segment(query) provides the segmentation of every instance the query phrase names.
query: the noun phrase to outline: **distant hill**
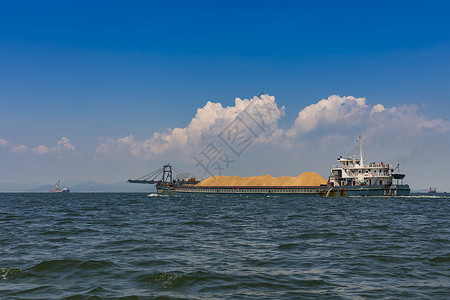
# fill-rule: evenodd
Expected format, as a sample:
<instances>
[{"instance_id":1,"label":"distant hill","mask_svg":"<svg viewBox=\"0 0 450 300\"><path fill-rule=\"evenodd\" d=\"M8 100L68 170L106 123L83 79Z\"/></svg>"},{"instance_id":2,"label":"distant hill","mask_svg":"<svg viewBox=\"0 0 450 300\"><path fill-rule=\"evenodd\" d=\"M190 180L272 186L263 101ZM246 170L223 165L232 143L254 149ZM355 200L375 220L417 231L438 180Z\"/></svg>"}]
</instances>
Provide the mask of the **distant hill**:
<instances>
[{"instance_id":1,"label":"distant hill","mask_svg":"<svg viewBox=\"0 0 450 300\"><path fill-rule=\"evenodd\" d=\"M81 182L72 182L68 181L60 183L62 187L68 187L71 192L155 192L156 190L154 186L149 184L132 184L125 181L121 182L108 184L106 183L100 183L91 181ZM54 188L54 184L29 184L7 183L0 183L0 192L48 192Z\"/></svg>"}]
</instances>

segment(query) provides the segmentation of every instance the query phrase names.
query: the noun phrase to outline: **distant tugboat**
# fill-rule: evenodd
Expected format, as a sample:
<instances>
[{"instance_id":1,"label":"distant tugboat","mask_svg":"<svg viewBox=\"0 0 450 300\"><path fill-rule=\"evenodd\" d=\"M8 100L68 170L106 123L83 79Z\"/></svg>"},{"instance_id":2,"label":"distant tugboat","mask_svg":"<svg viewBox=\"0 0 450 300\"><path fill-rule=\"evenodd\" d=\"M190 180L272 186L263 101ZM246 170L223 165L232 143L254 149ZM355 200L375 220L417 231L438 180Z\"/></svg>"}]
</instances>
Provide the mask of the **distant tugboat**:
<instances>
[{"instance_id":1,"label":"distant tugboat","mask_svg":"<svg viewBox=\"0 0 450 300\"><path fill-rule=\"evenodd\" d=\"M436 193L437 188L436 190L436 188L431 188L430 186L428 193Z\"/></svg>"},{"instance_id":2,"label":"distant tugboat","mask_svg":"<svg viewBox=\"0 0 450 300\"><path fill-rule=\"evenodd\" d=\"M50 190L50 192L55 193L68 193L71 191L66 187L62 187L61 189L60 184L60 180L58 180L58 181L55 185L53 190Z\"/></svg>"}]
</instances>

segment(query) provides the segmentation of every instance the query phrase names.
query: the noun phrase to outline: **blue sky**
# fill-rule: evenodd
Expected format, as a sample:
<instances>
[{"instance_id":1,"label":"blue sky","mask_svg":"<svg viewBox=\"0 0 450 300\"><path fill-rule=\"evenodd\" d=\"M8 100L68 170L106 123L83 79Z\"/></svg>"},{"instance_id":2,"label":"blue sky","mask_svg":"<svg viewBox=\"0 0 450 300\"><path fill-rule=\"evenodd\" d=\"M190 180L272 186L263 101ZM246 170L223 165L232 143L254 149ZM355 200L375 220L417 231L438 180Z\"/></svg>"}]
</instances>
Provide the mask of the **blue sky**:
<instances>
[{"instance_id":1,"label":"blue sky","mask_svg":"<svg viewBox=\"0 0 450 300\"><path fill-rule=\"evenodd\" d=\"M277 121L277 129L290 130L302 109L332 95L366 98L366 104L372 107L379 104L387 108L414 106L417 111L410 118L422 118L427 121L442 120L442 124L423 134L426 140L411 139L409 160L397 156L411 173L416 172L412 162L426 156L439 157L448 141L446 128L448 120L450 83L450 4L445 1L424 2L398 1L365 3L360 1L323 1L319 3L292 1L229 1L222 3L196 1L184 2L119 1L3 1L0 5L0 139L0 182L54 181L58 179L87 179L112 182L144 174L169 160L194 173L195 164L180 153L185 151L174 146L170 155L131 155L124 150L106 158L99 150L99 145L132 135L135 141L147 141L155 132L164 133L169 128L186 128L196 114L209 101L221 103L223 107L233 107L235 98L250 99L263 93L274 96L279 107L285 106L284 116ZM231 174L256 175L262 172L277 175L293 175L307 168L326 176L336 156L343 154L359 133L344 128L337 134L324 128L295 138L298 144L281 149L252 145L238 165L229 170ZM333 134L346 136L345 141L315 157L322 162L314 166L295 153L303 145L302 151L313 154L323 139ZM422 183L417 175L408 174L414 184L421 188L431 185L450 189L438 176L429 183ZM368 144L368 153L377 160L385 144L372 139ZM429 170L449 165L446 156L419 166ZM294 166L287 160L273 159L275 152L298 162ZM195 144L188 143L196 154L208 139ZM422 150L419 145L425 143L434 150ZM275 161L262 168L258 161ZM31 151L41 145L48 149L43 151ZM368 128L363 119L357 126ZM399 132L405 137L409 132ZM331 126L338 129L340 123Z\"/></svg>"}]
</instances>

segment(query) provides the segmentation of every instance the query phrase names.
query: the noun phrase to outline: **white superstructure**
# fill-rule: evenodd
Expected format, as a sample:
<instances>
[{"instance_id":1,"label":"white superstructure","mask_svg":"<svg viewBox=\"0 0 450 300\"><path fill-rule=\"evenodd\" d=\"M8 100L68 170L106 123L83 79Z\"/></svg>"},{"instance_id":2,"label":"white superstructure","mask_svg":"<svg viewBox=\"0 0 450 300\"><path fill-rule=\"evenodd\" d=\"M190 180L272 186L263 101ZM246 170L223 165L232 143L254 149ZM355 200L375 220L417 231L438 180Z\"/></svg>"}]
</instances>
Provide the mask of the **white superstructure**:
<instances>
[{"instance_id":1,"label":"white superstructure","mask_svg":"<svg viewBox=\"0 0 450 300\"><path fill-rule=\"evenodd\" d=\"M371 186L375 185L378 186L391 186L394 178L395 179L402 181L404 174L393 174L394 169L391 164L380 162L381 163L372 162L368 164L364 164L362 145L362 138L359 137L360 158L354 156L352 157L343 158L342 156L337 159L340 165L332 168L328 183L328 185L333 187L354 186L368 185Z\"/></svg>"}]
</instances>

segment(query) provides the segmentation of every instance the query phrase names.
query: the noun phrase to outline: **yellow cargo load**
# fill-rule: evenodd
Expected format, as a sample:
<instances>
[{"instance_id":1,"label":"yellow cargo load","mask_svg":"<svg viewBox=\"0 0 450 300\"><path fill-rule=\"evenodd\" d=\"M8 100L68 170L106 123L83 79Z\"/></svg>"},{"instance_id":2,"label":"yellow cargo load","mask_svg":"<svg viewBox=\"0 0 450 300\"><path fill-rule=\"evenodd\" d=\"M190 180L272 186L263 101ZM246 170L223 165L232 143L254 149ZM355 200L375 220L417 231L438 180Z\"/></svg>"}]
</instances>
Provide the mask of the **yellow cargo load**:
<instances>
[{"instance_id":1,"label":"yellow cargo load","mask_svg":"<svg viewBox=\"0 0 450 300\"><path fill-rule=\"evenodd\" d=\"M327 180L318 174L314 172L304 172L297 177L286 176L278 177L274 177L270 175L264 175L251 177L229 176L216 176L210 177L195 185L197 186L222 186L226 187L233 186L298 186L318 186L323 184L327 184Z\"/></svg>"}]
</instances>

